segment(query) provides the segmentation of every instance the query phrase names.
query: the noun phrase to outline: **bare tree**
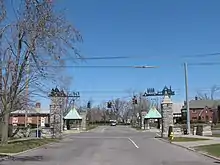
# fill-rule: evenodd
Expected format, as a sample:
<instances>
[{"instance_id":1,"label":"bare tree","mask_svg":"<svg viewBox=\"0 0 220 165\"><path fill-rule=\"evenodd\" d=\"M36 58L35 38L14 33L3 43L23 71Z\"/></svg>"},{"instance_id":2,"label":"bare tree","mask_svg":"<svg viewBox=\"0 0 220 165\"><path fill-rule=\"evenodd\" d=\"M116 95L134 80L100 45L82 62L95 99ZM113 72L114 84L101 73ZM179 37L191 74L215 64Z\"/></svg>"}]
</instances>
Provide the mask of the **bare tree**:
<instances>
[{"instance_id":1,"label":"bare tree","mask_svg":"<svg viewBox=\"0 0 220 165\"><path fill-rule=\"evenodd\" d=\"M150 100L147 100L146 97L143 96L143 93L139 93L138 99L138 103L135 114L138 114L139 118L139 125L141 128L142 124L142 111L148 111L150 107L151 103Z\"/></svg>"},{"instance_id":2,"label":"bare tree","mask_svg":"<svg viewBox=\"0 0 220 165\"><path fill-rule=\"evenodd\" d=\"M215 94L220 91L220 87L216 85L213 85L210 90L210 92L206 93L197 92L197 96L198 94L197 98L200 100L214 100L215 98Z\"/></svg>"},{"instance_id":3,"label":"bare tree","mask_svg":"<svg viewBox=\"0 0 220 165\"><path fill-rule=\"evenodd\" d=\"M120 120L118 119L123 120L125 119L123 118L129 109L131 110L131 105L128 101L118 98L119 99L112 100L112 107L110 111L111 111L111 118L113 119Z\"/></svg>"},{"instance_id":4,"label":"bare tree","mask_svg":"<svg viewBox=\"0 0 220 165\"><path fill-rule=\"evenodd\" d=\"M19 98L23 98L28 94L29 96L28 98L35 93L39 93L39 90L52 78L56 78L61 67L65 65L65 58L68 57L79 56L79 52L76 48L76 43L82 41L81 35L79 33L74 27L65 20L64 14L55 12L53 3L49 2L46 0L21 0L19 5L15 11L15 20L11 21L2 34L2 60L4 65L2 67L2 78L3 80L1 102L2 100L2 109L3 119L1 144L6 144L8 140L8 121L10 112L16 110L16 105L18 104ZM0 6L4 1L0 0ZM69 50L72 50L71 54L68 54ZM28 93L24 92L28 89ZM26 103L28 99L24 99Z\"/></svg>"}]
</instances>

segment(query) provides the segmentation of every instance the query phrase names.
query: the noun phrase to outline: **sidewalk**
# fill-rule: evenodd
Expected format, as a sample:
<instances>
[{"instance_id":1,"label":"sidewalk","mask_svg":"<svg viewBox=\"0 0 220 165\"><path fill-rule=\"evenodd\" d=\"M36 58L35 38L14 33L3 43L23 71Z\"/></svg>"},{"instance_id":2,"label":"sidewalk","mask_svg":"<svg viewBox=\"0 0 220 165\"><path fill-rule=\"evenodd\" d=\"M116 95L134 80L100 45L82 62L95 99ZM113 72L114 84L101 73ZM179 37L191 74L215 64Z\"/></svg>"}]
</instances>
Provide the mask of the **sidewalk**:
<instances>
[{"instance_id":1,"label":"sidewalk","mask_svg":"<svg viewBox=\"0 0 220 165\"><path fill-rule=\"evenodd\" d=\"M193 148L199 146L208 145L215 144L219 144L220 142L220 140L215 140L211 139L211 140L195 141L191 142L171 142L174 144L180 145L184 147L191 148Z\"/></svg>"},{"instance_id":2,"label":"sidewalk","mask_svg":"<svg viewBox=\"0 0 220 165\"><path fill-rule=\"evenodd\" d=\"M64 133L62 134L66 134L79 133L83 131L78 130L67 130L62 132Z\"/></svg>"},{"instance_id":3,"label":"sidewalk","mask_svg":"<svg viewBox=\"0 0 220 165\"><path fill-rule=\"evenodd\" d=\"M150 129L140 130L143 132L150 132L159 133L157 134L161 133L161 130L156 128L152 128Z\"/></svg>"},{"instance_id":4,"label":"sidewalk","mask_svg":"<svg viewBox=\"0 0 220 165\"><path fill-rule=\"evenodd\" d=\"M220 138L218 137L208 137L204 136L192 135L178 135L180 136L175 136L177 137L196 138L211 139L209 140L194 141L184 142L171 142L174 144L180 145L184 147L191 148L199 146L208 145L215 144L219 144L220 142Z\"/></svg>"},{"instance_id":5,"label":"sidewalk","mask_svg":"<svg viewBox=\"0 0 220 165\"><path fill-rule=\"evenodd\" d=\"M175 145L186 149L191 151L196 152L203 155L216 160L219 161L220 161L220 158L218 157L216 157L207 153L208 152L200 151L196 150L196 147L207 145L218 144L220 144L220 138L218 137L209 137L194 135L180 135L175 137L185 137L194 138L198 138L211 139L209 140L194 141L182 142L173 142L169 144L174 145ZM161 140L166 142L169 143L169 141L161 138Z\"/></svg>"}]
</instances>

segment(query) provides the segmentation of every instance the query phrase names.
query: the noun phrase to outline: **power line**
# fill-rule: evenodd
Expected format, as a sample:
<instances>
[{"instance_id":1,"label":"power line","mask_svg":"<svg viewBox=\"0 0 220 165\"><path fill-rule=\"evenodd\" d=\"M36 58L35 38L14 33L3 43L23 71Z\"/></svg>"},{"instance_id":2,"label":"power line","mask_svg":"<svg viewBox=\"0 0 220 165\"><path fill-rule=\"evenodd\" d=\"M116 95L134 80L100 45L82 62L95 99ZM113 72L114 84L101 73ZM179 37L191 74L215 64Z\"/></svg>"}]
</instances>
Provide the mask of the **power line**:
<instances>
[{"instance_id":1,"label":"power line","mask_svg":"<svg viewBox=\"0 0 220 165\"><path fill-rule=\"evenodd\" d=\"M207 66L220 65L220 62L202 62L198 63L188 63L189 66Z\"/></svg>"},{"instance_id":2,"label":"power line","mask_svg":"<svg viewBox=\"0 0 220 165\"><path fill-rule=\"evenodd\" d=\"M204 54L190 55L192 56L188 55L184 57L205 57L216 56L220 56L220 53L218 52L214 53L210 53Z\"/></svg>"},{"instance_id":3,"label":"power line","mask_svg":"<svg viewBox=\"0 0 220 165\"><path fill-rule=\"evenodd\" d=\"M78 58L80 57L74 58L75 57L71 58L66 58L63 60L109 60L126 59L148 59L153 57L153 58L157 57L155 58L161 58L159 59L163 58L161 56L149 55L151 56L147 55L148 56L144 55L134 55L132 56L100 56L88 57L84 57ZM180 58L192 58L205 57L216 56L220 56L220 52L216 52L214 53L206 53L200 54L184 55L180 56ZM178 57L175 55L170 55L172 56L167 55L163 57L167 59L169 58Z\"/></svg>"},{"instance_id":4,"label":"power line","mask_svg":"<svg viewBox=\"0 0 220 165\"><path fill-rule=\"evenodd\" d=\"M101 56L85 57L73 57L65 58L61 58L61 60L79 60L83 61L88 60L109 60L126 59L148 59L153 57L153 58L157 57L155 58L160 58L160 59L164 57L164 58L168 59L171 58L173 59L175 57L179 57L175 55L168 56L170 55L166 55L162 57L157 55L156 56L154 55L134 55L132 56ZM181 58L193 58L204 57L208 57L213 56L211 57L220 56L220 52L216 52L214 53L207 53L199 54L185 55L178 56ZM45 60L54 60L51 58L47 58L49 59L42 59ZM8 62L6 61L5 61L6 64ZM1 63L2 65L4 62ZM56 66L55 66L53 67L58 67Z\"/></svg>"},{"instance_id":5,"label":"power line","mask_svg":"<svg viewBox=\"0 0 220 165\"><path fill-rule=\"evenodd\" d=\"M155 66L151 66L147 67L148 66L144 67L146 66L135 66L117 65L118 66L110 65L92 65L88 66L78 65L73 66L75 65L59 66L55 66L49 65L47 66L40 66L43 67L50 67L54 68L52 67L57 68L55 67L62 68L86 68L84 69L89 68L113 68L111 69L118 68L122 68L120 69L125 68L149 68L147 69L156 68L160 68L160 66L159 65ZM188 63L189 66L207 66L220 65L220 62L201 62L197 63ZM171 65L173 64L169 64L167 65Z\"/></svg>"}]
</instances>

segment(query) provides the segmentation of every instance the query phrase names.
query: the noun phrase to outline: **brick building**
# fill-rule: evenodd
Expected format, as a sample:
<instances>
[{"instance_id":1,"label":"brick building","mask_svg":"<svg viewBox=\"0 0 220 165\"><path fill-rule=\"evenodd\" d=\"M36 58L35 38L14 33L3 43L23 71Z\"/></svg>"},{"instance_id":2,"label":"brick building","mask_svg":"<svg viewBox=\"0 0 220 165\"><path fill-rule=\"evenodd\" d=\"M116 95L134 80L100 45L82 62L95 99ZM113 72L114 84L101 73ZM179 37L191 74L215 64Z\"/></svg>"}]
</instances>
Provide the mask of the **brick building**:
<instances>
[{"instance_id":1,"label":"brick building","mask_svg":"<svg viewBox=\"0 0 220 165\"><path fill-rule=\"evenodd\" d=\"M196 100L192 100L189 102L190 116L190 120L193 122L207 122L211 123L216 118L218 121L219 117L218 113L219 115L220 100L197 100L196 96L195 99ZM182 114L183 120L185 119L186 121L186 105L184 105L181 110Z\"/></svg>"},{"instance_id":2,"label":"brick building","mask_svg":"<svg viewBox=\"0 0 220 165\"><path fill-rule=\"evenodd\" d=\"M28 109L26 114L26 111L27 110L18 110L10 113L9 124L16 125L20 126L25 125L25 113L26 115L27 113L26 119L26 123L30 125L37 125L37 117L39 121L38 120L39 125L44 123L45 124L49 124L49 117L50 115L49 110L45 110L41 109L41 107L40 103L36 103L36 108L34 108L29 110Z\"/></svg>"}]
</instances>

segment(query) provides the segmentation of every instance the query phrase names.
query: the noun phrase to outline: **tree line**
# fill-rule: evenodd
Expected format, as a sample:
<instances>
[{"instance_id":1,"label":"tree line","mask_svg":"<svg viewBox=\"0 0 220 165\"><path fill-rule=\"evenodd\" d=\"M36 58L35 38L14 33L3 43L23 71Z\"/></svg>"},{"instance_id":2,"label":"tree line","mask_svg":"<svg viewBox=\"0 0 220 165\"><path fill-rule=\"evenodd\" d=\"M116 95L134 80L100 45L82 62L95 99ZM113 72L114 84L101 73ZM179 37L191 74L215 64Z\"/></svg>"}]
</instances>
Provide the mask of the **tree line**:
<instances>
[{"instance_id":1,"label":"tree line","mask_svg":"<svg viewBox=\"0 0 220 165\"><path fill-rule=\"evenodd\" d=\"M117 121L125 124L133 121L134 122L138 122L138 116L140 116L142 111L148 111L151 106L155 106L156 108L160 110L160 104L159 100L153 101L145 97L140 93L137 98L138 100L136 105L133 104L132 99L133 98L127 99L119 98L112 100L111 99L112 107L110 108L107 107L107 102L104 102L96 106L92 106L87 112L87 119L89 123L108 123L110 119L111 120L117 120ZM85 104L85 107L81 107L81 109L87 109Z\"/></svg>"}]
</instances>

